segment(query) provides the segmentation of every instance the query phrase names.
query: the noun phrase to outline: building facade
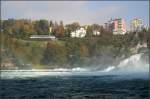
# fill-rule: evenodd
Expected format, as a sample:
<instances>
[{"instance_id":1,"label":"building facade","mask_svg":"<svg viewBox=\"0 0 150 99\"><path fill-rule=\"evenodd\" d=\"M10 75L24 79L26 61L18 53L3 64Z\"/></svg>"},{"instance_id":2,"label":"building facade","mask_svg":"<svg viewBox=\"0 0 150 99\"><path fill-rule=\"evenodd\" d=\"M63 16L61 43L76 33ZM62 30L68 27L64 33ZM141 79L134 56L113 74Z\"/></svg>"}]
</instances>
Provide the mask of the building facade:
<instances>
[{"instance_id":1,"label":"building facade","mask_svg":"<svg viewBox=\"0 0 150 99\"><path fill-rule=\"evenodd\" d=\"M119 18L120 19L115 19L113 23L113 32L114 36L116 34L125 34L126 32L126 28L125 21L123 19Z\"/></svg>"},{"instance_id":2,"label":"building facade","mask_svg":"<svg viewBox=\"0 0 150 99\"><path fill-rule=\"evenodd\" d=\"M105 30L109 32L112 32L113 30L113 20L112 19L106 23L105 24Z\"/></svg>"},{"instance_id":3,"label":"building facade","mask_svg":"<svg viewBox=\"0 0 150 99\"><path fill-rule=\"evenodd\" d=\"M125 20L124 20L121 18L118 18L114 19L112 21L112 19L109 21L107 22L109 23L105 23L105 29L110 32L111 32L115 35L119 34L123 34L122 35L126 33L126 25Z\"/></svg>"},{"instance_id":4,"label":"building facade","mask_svg":"<svg viewBox=\"0 0 150 99\"><path fill-rule=\"evenodd\" d=\"M73 37L82 38L86 36L86 30L83 28L81 28L75 31L71 32L71 37L72 37L75 38Z\"/></svg>"},{"instance_id":5,"label":"building facade","mask_svg":"<svg viewBox=\"0 0 150 99\"><path fill-rule=\"evenodd\" d=\"M143 27L143 20L139 18L133 18L135 19L131 20L130 27L130 31L135 32L141 31Z\"/></svg>"}]
</instances>

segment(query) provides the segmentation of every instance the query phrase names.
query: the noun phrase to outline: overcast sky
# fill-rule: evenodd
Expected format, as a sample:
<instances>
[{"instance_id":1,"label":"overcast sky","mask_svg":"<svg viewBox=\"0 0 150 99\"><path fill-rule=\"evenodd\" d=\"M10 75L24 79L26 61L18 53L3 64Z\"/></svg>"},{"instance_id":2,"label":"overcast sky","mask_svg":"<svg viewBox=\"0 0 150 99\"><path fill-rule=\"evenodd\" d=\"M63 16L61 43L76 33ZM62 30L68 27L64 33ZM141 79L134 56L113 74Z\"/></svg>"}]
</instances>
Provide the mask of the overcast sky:
<instances>
[{"instance_id":1,"label":"overcast sky","mask_svg":"<svg viewBox=\"0 0 150 99\"><path fill-rule=\"evenodd\" d=\"M56 21L64 20L63 21L65 24L77 21L81 24L83 25L86 24L94 24L92 23L102 24L106 22L111 18L115 18L117 17L124 18L127 24L129 24L130 20L136 17L137 18L141 18L144 20L144 24L147 25L149 24L149 1L2 1L1 4L1 18L4 19L13 18L18 19L22 18L35 20L36 19L46 19Z\"/></svg>"}]
</instances>

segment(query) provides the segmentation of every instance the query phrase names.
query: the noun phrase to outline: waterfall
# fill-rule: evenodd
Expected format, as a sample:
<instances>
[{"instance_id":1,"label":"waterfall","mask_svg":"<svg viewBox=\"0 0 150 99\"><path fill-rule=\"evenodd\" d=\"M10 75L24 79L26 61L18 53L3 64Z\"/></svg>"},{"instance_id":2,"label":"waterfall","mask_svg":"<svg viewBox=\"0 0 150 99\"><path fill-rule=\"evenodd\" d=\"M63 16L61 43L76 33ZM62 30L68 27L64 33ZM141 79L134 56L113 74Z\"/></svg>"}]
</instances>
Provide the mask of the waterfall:
<instances>
[{"instance_id":1,"label":"waterfall","mask_svg":"<svg viewBox=\"0 0 150 99\"><path fill-rule=\"evenodd\" d=\"M106 68L102 70L96 69L93 67L94 68L83 67L85 68L80 67L70 68L60 68L50 69L38 70L34 69L30 70L1 70L1 78L19 78L32 77L49 76L61 76L78 75L99 75L116 74L120 75L127 74L132 74L132 76L139 76L144 73L144 74L149 72L149 64L143 61L142 56L145 54L139 53L141 54L137 54L130 56L130 57L123 60L116 66L109 66ZM135 73L137 74L134 74Z\"/></svg>"},{"instance_id":2,"label":"waterfall","mask_svg":"<svg viewBox=\"0 0 150 99\"><path fill-rule=\"evenodd\" d=\"M142 61L142 57L143 53L141 53L133 55L128 58L127 58L120 62L118 66L116 68L121 71L124 72L129 72L127 71L134 72L149 72L149 64L145 62Z\"/></svg>"},{"instance_id":3,"label":"waterfall","mask_svg":"<svg viewBox=\"0 0 150 99\"><path fill-rule=\"evenodd\" d=\"M123 60L123 62L122 60L118 66L118 67L122 67L120 68L130 65L135 65L140 61L142 54L136 54L131 56L128 58Z\"/></svg>"}]
</instances>

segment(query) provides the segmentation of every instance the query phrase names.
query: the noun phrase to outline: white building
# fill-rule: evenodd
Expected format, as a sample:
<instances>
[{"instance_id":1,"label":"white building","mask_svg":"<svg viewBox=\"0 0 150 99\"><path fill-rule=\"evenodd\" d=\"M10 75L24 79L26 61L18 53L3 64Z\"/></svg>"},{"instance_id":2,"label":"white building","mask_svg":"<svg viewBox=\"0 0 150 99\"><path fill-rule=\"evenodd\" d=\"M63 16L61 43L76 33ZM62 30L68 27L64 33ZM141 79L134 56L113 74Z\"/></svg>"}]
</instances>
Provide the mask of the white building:
<instances>
[{"instance_id":1,"label":"white building","mask_svg":"<svg viewBox=\"0 0 150 99\"><path fill-rule=\"evenodd\" d=\"M101 34L100 32L95 30L94 32L93 30L93 35L97 36Z\"/></svg>"},{"instance_id":2,"label":"white building","mask_svg":"<svg viewBox=\"0 0 150 99\"><path fill-rule=\"evenodd\" d=\"M75 38L73 37L82 38L86 36L86 30L83 28L81 28L75 31L71 32L71 37L72 37Z\"/></svg>"}]
</instances>

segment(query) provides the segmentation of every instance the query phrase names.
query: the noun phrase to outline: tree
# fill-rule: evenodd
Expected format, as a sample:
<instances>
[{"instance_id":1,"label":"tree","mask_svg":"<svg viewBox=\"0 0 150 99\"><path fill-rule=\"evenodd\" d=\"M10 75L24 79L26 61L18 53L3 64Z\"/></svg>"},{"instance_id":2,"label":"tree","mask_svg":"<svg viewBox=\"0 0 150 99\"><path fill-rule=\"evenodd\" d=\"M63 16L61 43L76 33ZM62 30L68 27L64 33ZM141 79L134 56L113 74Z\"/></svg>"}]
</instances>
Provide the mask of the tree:
<instances>
[{"instance_id":1,"label":"tree","mask_svg":"<svg viewBox=\"0 0 150 99\"><path fill-rule=\"evenodd\" d=\"M101 33L105 32L104 31L103 26L101 26L98 24L93 24L87 27L87 32L86 36L88 37L92 37L93 35L94 30L95 31L99 31Z\"/></svg>"},{"instance_id":2,"label":"tree","mask_svg":"<svg viewBox=\"0 0 150 99\"><path fill-rule=\"evenodd\" d=\"M4 20L2 23L2 28L4 33L7 34L12 35L13 33L13 27L15 24L15 20L13 19L7 19L9 20Z\"/></svg>"},{"instance_id":3,"label":"tree","mask_svg":"<svg viewBox=\"0 0 150 99\"><path fill-rule=\"evenodd\" d=\"M61 65L62 66L66 64L67 60L65 47L62 45L52 42L48 42L47 45L46 49L44 53L44 55L42 61L43 64L48 65L48 64L51 65L59 65L60 66Z\"/></svg>"},{"instance_id":4,"label":"tree","mask_svg":"<svg viewBox=\"0 0 150 99\"><path fill-rule=\"evenodd\" d=\"M55 24L54 22L52 29L52 34L56 36L58 33L59 32L58 29L59 26L57 22L55 20Z\"/></svg>"},{"instance_id":5,"label":"tree","mask_svg":"<svg viewBox=\"0 0 150 99\"><path fill-rule=\"evenodd\" d=\"M21 23L20 29L20 33L22 33L22 38L29 38L31 35L35 34L34 26L33 25L31 21L32 20L23 20Z\"/></svg>"},{"instance_id":6,"label":"tree","mask_svg":"<svg viewBox=\"0 0 150 99\"><path fill-rule=\"evenodd\" d=\"M32 24L31 20L21 19L20 20L8 19L9 20L4 20L2 24L3 30L4 33L12 36L13 37L20 38L25 39L23 38L28 38L30 35L35 33L33 24Z\"/></svg>"},{"instance_id":7,"label":"tree","mask_svg":"<svg viewBox=\"0 0 150 99\"><path fill-rule=\"evenodd\" d=\"M65 32L67 33L65 35L69 37L71 32L77 30L79 27L80 29L80 24L77 22L73 22L72 24L68 24L64 27L66 27Z\"/></svg>"},{"instance_id":8,"label":"tree","mask_svg":"<svg viewBox=\"0 0 150 99\"><path fill-rule=\"evenodd\" d=\"M63 21L60 21L60 22L59 26L56 22L54 28L54 33L56 37L60 38L66 36L64 35L65 29L64 31Z\"/></svg>"},{"instance_id":9,"label":"tree","mask_svg":"<svg viewBox=\"0 0 150 99\"><path fill-rule=\"evenodd\" d=\"M86 34L87 32L86 37L92 37L93 33L93 31L92 26L88 26L87 29Z\"/></svg>"},{"instance_id":10,"label":"tree","mask_svg":"<svg viewBox=\"0 0 150 99\"><path fill-rule=\"evenodd\" d=\"M34 28L38 35L48 35L49 33L49 22L46 20L38 20L40 21L36 21L34 27Z\"/></svg>"},{"instance_id":11,"label":"tree","mask_svg":"<svg viewBox=\"0 0 150 99\"><path fill-rule=\"evenodd\" d=\"M64 28L63 21L60 21L59 30L59 37L64 37L64 31L65 33Z\"/></svg>"}]
</instances>

